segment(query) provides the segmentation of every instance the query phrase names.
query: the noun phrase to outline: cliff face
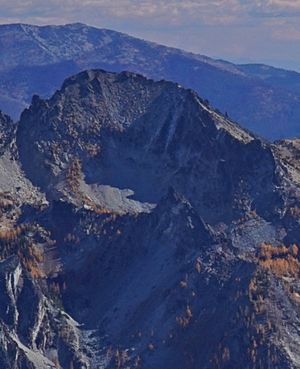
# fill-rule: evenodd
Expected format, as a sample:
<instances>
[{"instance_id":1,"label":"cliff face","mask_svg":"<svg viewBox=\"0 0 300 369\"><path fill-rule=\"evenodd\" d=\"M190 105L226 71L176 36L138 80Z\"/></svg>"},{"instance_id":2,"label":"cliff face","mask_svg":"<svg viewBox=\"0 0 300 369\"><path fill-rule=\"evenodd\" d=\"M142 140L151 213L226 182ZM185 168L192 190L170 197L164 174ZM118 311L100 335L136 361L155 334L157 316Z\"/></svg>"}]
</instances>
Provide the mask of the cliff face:
<instances>
[{"instance_id":1,"label":"cliff face","mask_svg":"<svg viewBox=\"0 0 300 369\"><path fill-rule=\"evenodd\" d=\"M169 82L155 82L133 73L116 74L92 69L68 79L48 101L35 96L30 107L24 111L0 159L1 176L0 282L1 286L0 311L0 364L6 368L158 368L246 368L298 368L300 360L298 327L300 286L299 281L300 265L297 246L300 220L299 192L298 141L285 141L270 145L214 111L196 93Z\"/></svg>"},{"instance_id":2,"label":"cliff face","mask_svg":"<svg viewBox=\"0 0 300 369\"><path fill-rule=\"evenodd\" d=\"M56 188L63 188L62 183L76 162L81 165L76 169L85 183L90 185L94 197L101 196L101 188L92 185L99 184L112 188L131 189L134 193L133 198L142 202L157 202L170 186L183 193L200 212L205 214L208 220L212 222L229 220L254 209L266 216L273 214L280 201L276 187L277 183L275 161L270 147L254 136L213 111L193 92L167 82L155 83L138 75L125 73L115 74L98 71L89 71L67 80L60 91L49 100L34 98L32 106L23 113L18 130L18 145L23 165L32 181L43 187L55 184Z\"/></svg>"},{"instance_id":3,"label":"cliff face","mask_svg":"<svg viewBox=\"0 0 300 369\"><path fill-rule=\"evenodd\" d=\"M125 70L133 71L157 80L163 79L174 81L194 90L223 112L227 112L231 117L246 127L270 139L279 139L299 136L298 118L300 114L300 74L262 65L237 65L227 62L189 53L142 40L117 32L87 26L83 24L73 24L62 26L48 26L42 27L20 24L0 25L0 52L2 56L0 68L0 107L17 120L21 111L29 104L33 93L47 98L59 87L64 79L84 69L97 68L118 72Z\"/></svg>"}]
</instances>

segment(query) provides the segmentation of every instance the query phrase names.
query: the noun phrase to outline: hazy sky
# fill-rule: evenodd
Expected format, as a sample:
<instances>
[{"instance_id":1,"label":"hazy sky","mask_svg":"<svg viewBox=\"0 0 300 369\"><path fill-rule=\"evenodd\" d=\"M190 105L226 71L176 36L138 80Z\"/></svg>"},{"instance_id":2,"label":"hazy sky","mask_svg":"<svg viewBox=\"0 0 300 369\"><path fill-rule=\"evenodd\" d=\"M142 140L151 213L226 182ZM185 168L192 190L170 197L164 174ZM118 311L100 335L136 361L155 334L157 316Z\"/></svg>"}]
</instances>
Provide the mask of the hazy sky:
<instances>
[{"instance_id":1,"label":"hazy sky","mask_svg":"<svg viewBox=\"0 0 300 369\"><path fill-rule=\"evenodd\" d=\"M300 0L188 0L182 1L174 0L30 0L0 0L0 23L7 23L18 22L40 24L61 24L75 22L81 22L96 26L118 30L136 36L203 54L240 62L262 62L293 69L300 70Z\"/></svg>"}]
</instances>

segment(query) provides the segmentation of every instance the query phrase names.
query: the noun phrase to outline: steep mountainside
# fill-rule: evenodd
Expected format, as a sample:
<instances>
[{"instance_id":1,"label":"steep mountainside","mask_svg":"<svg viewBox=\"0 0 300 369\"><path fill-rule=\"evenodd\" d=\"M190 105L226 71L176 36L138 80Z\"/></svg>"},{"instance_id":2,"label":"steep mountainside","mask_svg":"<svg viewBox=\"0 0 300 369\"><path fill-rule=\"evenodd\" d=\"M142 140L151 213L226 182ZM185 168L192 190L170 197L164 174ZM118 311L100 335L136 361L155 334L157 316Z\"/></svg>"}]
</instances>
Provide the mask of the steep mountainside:
<instances>
[{"instance_id":1,"label":"steep mountainside","mask_svg":"<svg viewBox=\"0 0 300 369\"><path fill-rule=\"evenodd\" d=\"M6 116L0 116L1 125L12 127L9 141L0 157L0 197L1 217L0 240L0 367L11 369L98 369L102 368L229 369L299 368L300 266L298 247L300 227L300 195L299 142L290 140L271 145L216 112L194 92L169 82L157 82L129 72L116 74L99 70L89 70L67 79L60 90L47 100L34 96L30 107L24 111L16 128Z\"/></svg>"},{"instance_id":2,"label":"steep mountainside","mask_svg":"<svg viewBox=\"0 0 300 369\"><path fill-rule=\"evenodd\" d=\"M125 70L141 73L156 80L164 79L176 82L193 89L219 109L248 128L270 139L278 139L299 136L300 99L299 74L266 66L254 65L240 66L144 41L117 32L89 27L82 24L74 24L63 26L52 26L40 27L20 24L0 26L0 108L18 120L20 113L29 103L33 94L38 94L43 97L49 97L61 84L66 77L87 68L101 68L118 72Z\"/></svg>"}]
</instances>

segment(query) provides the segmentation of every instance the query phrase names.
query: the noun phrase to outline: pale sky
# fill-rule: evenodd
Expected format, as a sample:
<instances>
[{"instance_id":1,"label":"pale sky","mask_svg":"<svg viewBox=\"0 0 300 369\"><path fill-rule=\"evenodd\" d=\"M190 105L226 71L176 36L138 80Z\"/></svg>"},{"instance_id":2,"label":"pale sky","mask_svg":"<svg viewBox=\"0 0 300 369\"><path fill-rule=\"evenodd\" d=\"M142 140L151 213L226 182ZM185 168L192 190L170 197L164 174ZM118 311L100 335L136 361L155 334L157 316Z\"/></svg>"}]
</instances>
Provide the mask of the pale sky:
<instances>
[{"instance_id":1,"label":"pale sky","mask_svg":"<svg viewBox=\"0 0 300 369\"><path fill-rule=\"evenodd\" d=\"M36 24L62 24L76 22L80 22L99 27L112 29L149 40L206 55L225 59L237 62L260 62L291 69L300 70L300 0L187 0L183 1L175 0L34 0L0 0L0 23L14 23L18 22Z\"/></svg>"}]
</instances>

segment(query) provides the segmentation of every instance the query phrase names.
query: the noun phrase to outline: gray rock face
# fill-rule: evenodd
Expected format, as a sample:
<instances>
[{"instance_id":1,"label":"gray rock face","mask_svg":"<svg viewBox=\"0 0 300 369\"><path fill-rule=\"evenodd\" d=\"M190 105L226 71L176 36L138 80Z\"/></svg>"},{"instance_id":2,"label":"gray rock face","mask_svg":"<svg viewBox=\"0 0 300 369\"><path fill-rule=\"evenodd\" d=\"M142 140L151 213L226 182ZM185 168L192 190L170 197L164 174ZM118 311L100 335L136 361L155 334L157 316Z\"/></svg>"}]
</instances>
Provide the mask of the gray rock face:
<instances>
[{"instance_id":1,"label":"gray rock face","mask_svg":"<svg viewBox=\"0 0 300 369\"><path fill-rule=\"evenodd\" d=\"M300 96L300 73L292 72L261 65L236 65L227 62L185 52L137 39L117 32L89 27L82 24L74 24L63 26L52 26L40 27L21 24L0 26L0 52L2 56L0 68L0 107L17 120L21 111L28 105L33 94L48 97L59 87L65 78L84 69L99 68L119 72L126 70L137 72L157 80L163 79L177 82L196 91L224 113L226 112L245 127L270 139L279 139L299 136Z\"/></svg>"},{"instance_id":2,"label":"gray rock face","mask_svg":"<svg viewBox=\"0 0 300 369\"><path fill-rule=\"evenodd\" d=\"M43 187L61 181L71 164L79 159L82 166L82 173L88 184L98 184L133 190L135 199L142 202L155 203L162 197L168 187L172 186L189 199L201 214L205 213L210 222L230 220L246 211L254 210L266 217L273 215L280 202L277 192L272 190L276 187L275 163L270 147L225 118L216 114L193 92L167 82L156 83L141 76L127 73L115 74L98 71L87 71L66 81L63 86L51 99L46 101L34 98L32 106L22 114L17 137L23 167L32 181ZM234 200L243 196L243 202Z\"/></svg>"},{"instance_id":3,"label":"gray rock face","mask_svg":"<svg viewBox=\"0 0 300 369\"><path fill-rule=\"evenodd\" d=\"M19 369L68 368L83 369L115 368L216 369L265 368L296 369L300 364L299 341L300 264L297 246L300 220L300 195L299 142L290 140L271 145L214 111L196 93L169 82L155 82L133 73L113 73L90 69L66 80L60 89L47 101L35 96L30 107L24 111L0 159L1 178L0 183L0 367Z\"/></svg>"}]
</instances>

